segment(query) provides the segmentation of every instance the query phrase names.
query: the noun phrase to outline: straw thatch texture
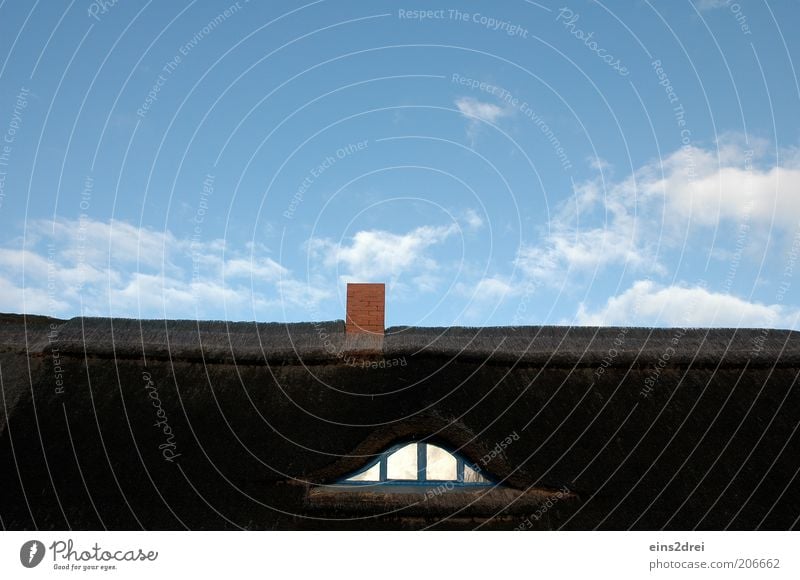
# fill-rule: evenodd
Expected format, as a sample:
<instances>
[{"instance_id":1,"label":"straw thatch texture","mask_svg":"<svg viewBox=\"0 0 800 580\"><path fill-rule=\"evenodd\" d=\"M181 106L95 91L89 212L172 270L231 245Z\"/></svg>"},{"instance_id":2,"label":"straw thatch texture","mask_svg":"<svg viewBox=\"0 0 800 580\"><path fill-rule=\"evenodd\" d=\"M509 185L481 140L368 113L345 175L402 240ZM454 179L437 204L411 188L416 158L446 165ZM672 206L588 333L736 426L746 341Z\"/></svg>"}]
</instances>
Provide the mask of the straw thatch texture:
<instances>
[{"instance_id":1,"label":"straw thatch texture","mask_svg":"<svg viewBox=\"0 0 800 580\"><path fill-rule=\"evenodd\" d=\"M491 501L520 503L543 490L568 489L574 500L558 502L536 526L573 529L688 529L787 529L800 523L800 436L800 338L796 332L754 329L486 328L389 328L383 342L345 338L343 322L281 324L76 318L69 320L0 315L0 489L0 517L6 529L53 529L314 528L518 527L524 519L521 511L493 520L497 505L475 503L467 517L445 517L463 507L465 496L444 496L426 509L380 515L380 497L333 496L316 503L310 495L368 465L379 454L399 442L426 440L457 453L500 486Z\"/></svg>"}]
</instances>

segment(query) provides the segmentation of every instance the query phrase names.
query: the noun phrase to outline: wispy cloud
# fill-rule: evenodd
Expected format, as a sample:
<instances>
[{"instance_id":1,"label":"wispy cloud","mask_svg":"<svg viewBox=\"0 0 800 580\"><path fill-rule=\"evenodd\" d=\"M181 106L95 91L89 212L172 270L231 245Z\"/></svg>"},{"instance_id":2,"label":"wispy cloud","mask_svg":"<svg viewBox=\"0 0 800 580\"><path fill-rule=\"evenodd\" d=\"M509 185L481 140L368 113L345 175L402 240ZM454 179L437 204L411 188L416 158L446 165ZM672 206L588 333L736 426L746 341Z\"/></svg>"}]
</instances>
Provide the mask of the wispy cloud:
<instances>
[{"instance_id":1,"label":"wispy cloud","mask_svg":"<svg viewBox=\"0 0 800 580\"><path fill-rule=\"evenodd\" d=\"M494 104L486 102L470 97L462 97L455 101L456 106L463 115L471 120L477 119L486 121L494 124L499 118L507 114L506 110Z\"/></svg>"},{"instance_id":2,"label":"wispy cloud","mask_svg":"<svg viewBox=\"0 0 800 580\"><path fill-rule=\"evenodd\" d=\"M611 195L604 195L599 181L593 180L578 185L570 199L560 205L553 214L548 230L538 244L525 244L520 249L515 263L524 275L538 284L560 285L570 276L599 271L612 265L655 272L663 272L663 267L654 259L652 246L635 207L623 184L615 188Z\"/></svg>"},{"instance_id":3,"label":"wispy cloud","mask_svg":"<svg viewBox=\"0 0 800 580\"><path fill-rule=\"evenodd\" d=\"M0 248L0 310L48 314L58 316L83 315L149 317L225 317L231 319L276 318L282 311L282 307L315 304L334 293L294 279L290 271L276 262L260 247L232 248L223 240L200 241L177 237L171 231L159 231L119 221L109 221L57 219L53 222L33 222L28 229L29 248Z\"/></svg>"},{"instance_id":4,"label":"wispy cloud","mask_svg":"<svg viewBox=\"0 0 800 580\"><path fill-rule=\"evenodd\" d=\"M472 97L463 97L456 99L455 104L461 113L468 121L467 134L473 144L481 127L483 121L492 124L496 123L500 118L509 114L508 110L492 103L481 101Z\"/></svg>"},{"instance_id":5,"label":"wispy cloud","mask_svg":"<svg viewBox=\"0 0 800 580\"><path fill-rule=\"evenodd\" d=\"M572 195L557 208L540 241L520 247L517 264L522 271L539 282L560 285L568 275L602 270L612 265L653 274L666 274L662 257L667 249L684 246L697 233L746 223L753 236L795 231L800 221L800 166L796 150L782 151L782 165L771 164L765 147L757 142L746 145L739 136L725 136L713 148L685 147L662 159L649 162L621 181L605 181L600 177L577 184Z\"/></svg>"},{"instance_id":6,"label":"wispy cloud","mask_svg":"<svg viewBox=\"0 0 800 580\"><path fill-rule=\"evenodd\" d=\"M504 305L506 301L520 295L520 288L509 279L504 276L495 274L482 277L475 283L460 282L455 287L457 294L468 301L455 324L484 324L491 319L493 313Z\"/></svg>"},{"instance_id":7,"label":"wispy cloud","mask_svg":"<svg viewBox=\"0 0 800 580\"><path fill-rule=\"evenodd\" d=\"M398 234L382 230L366 230L357 232L351 239L337 243L329 239L315 239L308 243L313 256L321 260L324 265L337 270L341 279L361 282L387 280L393 285L400 283L410 283L419 278L421 287L431 288L432 276L437 270L440 264L426 252L431 247L441 243L458 232L460 228L455 224L447 226L422 226L403 234Z\"/></svg>"},{"instance_id":8,"label":"wispy cloud","mask_svg":"<svg viewBox=\"0 0 800 580\"><path fill-rule=\"evenodd\" d=\"M612 324L729 326L795 326L798 309L782 304L765 304L736 295L731 284L749 255L763 259L770 243L795 244L800 229L800 159L797 149L785 149L770 157L766 144L754 139L747 143L741 135L725 135L712 147L689 146L646 164L621 180L608 180L607 166L599 177L576 184L572 195L557 207L538 241L522 245L515 262L523 276L520 283L574 290L591 276L611 270L645 278L617 296L610 297L604 306L594 311L581 304L575 320L581 324ZM713 289L666 282L670 255L686 258L688 247L691 255L730 260L728 277L721 287ZM686 322L677 319L690 299L700 305ZM643 309L633 316L633 301L638 301ZM652 280L665 279L661 285Z\"/></svg>"},{"instance_id":9,"label":"wispy cloud","mask_svg":"<svg viewBox=\"0 0 800 580\"><path fill-rule=\"evenodd\" d=\"M469 228L473 230L477 230L482 228L484 224L482 217L473 209L469 208L464 213L464 221Z\"/></svg>"}]
</instances>

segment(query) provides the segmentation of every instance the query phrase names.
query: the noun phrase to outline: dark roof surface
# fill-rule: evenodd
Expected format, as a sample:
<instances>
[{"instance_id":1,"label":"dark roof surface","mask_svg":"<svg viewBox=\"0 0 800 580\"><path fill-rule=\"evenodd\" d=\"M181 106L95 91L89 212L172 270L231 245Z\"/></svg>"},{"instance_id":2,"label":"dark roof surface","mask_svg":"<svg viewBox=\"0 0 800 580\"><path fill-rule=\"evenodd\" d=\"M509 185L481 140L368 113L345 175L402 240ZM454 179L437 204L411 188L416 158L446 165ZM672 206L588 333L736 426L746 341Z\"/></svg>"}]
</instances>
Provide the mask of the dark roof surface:
<instances>
[{"instance_id":1,"label":"dark roof surface","mask_svg":"<svg viewBox=\"0 0 800 580\"><path fill-rule=\"evenodd\" d=\"M354 351L372 351L388 357L407 355L429 355L543 363L628 364L640 360L662 359L671 363L712 363L724 357L727 363L782 363L797 364L800 359L800 332L766 329L733 329L533 326L468 328L390 327L381 343L370 336L345 337L343 321L296 323L266 323L182 320L149 320L94 318L74 318L68 321L19 315L0 315L0 345L8 350L40 351L55 347L61 351L113 357L140 356L144 350L149 356L176 358L223 358L241 361L336 360Z\"/></svg>"}]
</instances>

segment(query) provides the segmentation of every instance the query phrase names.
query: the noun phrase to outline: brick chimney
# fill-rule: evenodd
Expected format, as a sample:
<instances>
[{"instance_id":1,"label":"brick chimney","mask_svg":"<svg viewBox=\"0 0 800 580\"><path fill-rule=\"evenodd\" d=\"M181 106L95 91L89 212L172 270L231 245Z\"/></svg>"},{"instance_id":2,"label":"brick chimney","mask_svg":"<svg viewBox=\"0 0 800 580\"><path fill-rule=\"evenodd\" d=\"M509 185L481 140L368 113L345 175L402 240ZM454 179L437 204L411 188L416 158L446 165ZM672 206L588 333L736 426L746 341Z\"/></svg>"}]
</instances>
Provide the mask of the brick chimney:
<instances>
[{"instance_id":1,"label":"brick chimney","mask_svg":"<svg viewBox=\"0 0 800 580\"><path fill-rule=\"evenodd\" d=\"M347 283L346 334L374 334L383 335L385 326L385 283Z\"/></svg>"}]
</instances>

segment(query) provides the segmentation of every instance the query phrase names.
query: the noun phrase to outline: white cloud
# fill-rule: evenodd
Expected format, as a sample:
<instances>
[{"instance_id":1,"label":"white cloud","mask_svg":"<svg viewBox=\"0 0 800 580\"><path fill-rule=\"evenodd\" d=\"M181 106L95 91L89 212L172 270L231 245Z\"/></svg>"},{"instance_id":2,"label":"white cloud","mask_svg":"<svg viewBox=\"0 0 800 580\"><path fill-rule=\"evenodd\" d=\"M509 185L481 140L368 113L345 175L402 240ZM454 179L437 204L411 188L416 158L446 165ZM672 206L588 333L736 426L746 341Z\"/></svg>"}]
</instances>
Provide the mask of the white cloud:
<instances>
[{"instance_id":1,"label":"white cloud","mask_svg":"<svg viewBox=\"0 0 800 580\"><path fill-rule=\"evenodd\" d=\"M458 109L464 116L473 121L477 119L489 122L494 123L501 117L507 114L506 110L494 104L477 100L471 97L463 97L456 100L455 104Z\"/></svg>"},{"instance_id":2,"label":"white cloud","mask_svg":"<svg viewBox=\"0 0 800 580\"><path fill-rule=\"evenodd\" d=\"M333 292L294 280L290 271L267 256L265 248L250 244L246 249L227 248L223 240L200 241L177 237L169 231L161 232L119 221L72 220L58 219L54 222L33 222L29 230L29 248L0 248L0 310L70 316L82 313L86 315L149 317L153 316L219 318L221 310L228 319L250 319L278 314L282 304L310 307L331 296Z\"/></svg>"},{"instance_id":3,"label":"white cloud","mask_svg":"<svg viewBox=\"0 0 800 580\"><path fill-rule=\"evenodd\" d=\"M391 280L391 284L396 284L406 273L411 278L436 270L439 264L427 254L426 250L432 246L441 243L460 230L457 225L439 227L427 226L419 227L405 234L396 234L381 230L366 230L357 232L349 242L338 244L328 239L317 239L310 242L310 249L313 255L320 258L326 266L343 270L342 277L346 280L363 282L370 281Z\"/></svg>"},{"instance_id":4,"label":"white cloud","mask_svg":"<svg viewBox=\"0 0 800 580\"><path fill-rule=\"evenodd\" d=\"M558 285L570 274L595 271L614 264L661 273L663 267L653 258L649 240L637 215L622 197L608 196L604 198L598 182L590 181L577 186L573 196L559 207L549 224L550 228L538 245L524 245L519 249L516 264L526 277L540 283Z\"/></svg>"},{"instance_id":5,"label":"white cloud","mask_svg":"<svg viewBox=\"0 0 800 580\"><path fill-rule=\"evenodd\" d=\"M464 214L464 220L467 226L471 229L476 230L482 228L484 224L484 222L480 215L472 208L468 208Z\"/></svg>"},{"instance_id":6,"label":"white cloud","mask_svg":"<svg viewBox=\"0 0 800 580\"><path fill-rule=\"evenodd\" d=\"M520 247L517 264L528 276L550 284L560 284L569 272L578 273L618 265L651 273L665 273L663 254L670 249L692 244L691 235L744 224L752 230L752 239L765 238L767 233L792 232L800 226L800 159L794 150L781 151L782 165L770 163L767 146L759 140L746 145L741 137L727 135L721 138L715 148L686 147L645 165L621 181L604 182L599 178L577 184L572 196L558 207L541 242ZM714 250L717 255L724 255L719 245L725 243L725 236L718 236Z\"/></svg>"},{"instance_id":7,"label":"white cloud","mask_svg":"<svg viewBox=\"0 0 800 580\"><path fill-rule=\"evenodd\" d=\"M642 209L673 224L715 227L722 221L751 221L762 227L795 228L800 222L800 197L796 193L800 188L800 161L792 150L779 151L780 165L775 163L775 151L770 158L768 150L760 140L746 145L740 137L728 135L721 138L714 148L705 149L695 146L679 149L661 160L654 161L639 169L633 179L612 186L611 196L622 199L636 199Z\"/></svg>"},{"instance_id":8,"label":"white cloud","mask_svg":"<svg viewBox=\"0 0 800 580\"><path fill-rule=\"evenodd\" d=\"M138 227L124 221L114 220L103 222L89 219L81 220L58 219L54 221L38 221L32 224L38 235L57 241L59 253L65 258L74 262L84 262L99 267L105 267L111 263L120 264L140 264L147 267L162 269L169 266L170 252L182 244L168 231L159 231L144 227Z\"/></svg>"},{"instance_id":9,"label":"white cloud","mask_svg":"<svg viewBox=\"0 0 800 580\"><path fill-rule=\"evenodd\" d=\"M591 156L587 158L587 162L590 167L596 171L601 172L608 172L613 169L611 165L608 161L597 156Z\"/></svg>"},{"instance_id":10,"label":"white cloud","mask_svg":"<svg viewBox=\"0 0 800 580\"><path fill-rule=\"evenodd\" d=\"M498 276L484 277L479 281L474 290L473 298L478 301L483 302L499 303L507 297L516 293L515 288L504 278Z\"/></svg>"},{"instance_id":11,"label":"white cloud","mask_svg":"<svg viewBox=\"0 0 800 580\"><path fill-rule=\"evenodd\" d=\"M268 257L253 257L248 259L242 258L235 258L225 261L224 268L226 278L255 278L267 281L275 281L290 275L287 269Z\"/></svg>"},{"instance_id":12,"label":"white cloud","mask_svg":"<svg viewBox=\"0 0 800 580\"><path fill-rule=\"evenodd\" d=\"M333 295L332 289L333 285L329 285L326 280L320 278L310 281L301 281L288 277L278 281L277 286L280 297L281 305L288 307L302 307L306 313L315 313L319 304ZM303 320L313 319L315 317L306 315Z\"/></svg>"},{"instance_id":13,"label":"white cloud","mask_svg":"<svg viewBox=\"0 0 800 580\"><path fill-rule=\"evenodd\" d=\"M415 291L425 293L434 293L440 288L444 281L443 277L438 275L432 271L428 271L412 276L411 277L409 286L415 289Z\"/></svg>"},{"instance_id":14,"label":"white cloud","mask_svg":"<svg viewBox=\"0 0 800 580\"><path fill-rule=\"evenodd\" d=\"M474 146L477 135L480 130L483 121L493 124L502 117L508 115L509 111L495 104L481 101L471 97L461 97L454 102L456 106L463 116L468 118L467 135Z\"/></svg>"},{"instance_id":15,"label":"white cloud","mask_svg":"<svg viewBox=\"0 0 800 580\"><path fill-rule=\"evenodd\" d=\"M64 310L69 305L55 296L51 298L46 289L39 287L31 287L24 289L19 285L1 275L0 276L0 312L26 312L38 314Z\"/></svg>"},{"instance_id":16,"label":"white cloud","mask_svg":"<svg viewBox=\"0 0 800 580\"><path fill-rule=\"evenodd\" d=\"M635 268L645 268L654 271L662 271L658 264L648 260L641 246L641 236L636 235L636 223L632 218L619 219L608 228L571 229L560 227L551 232L544 246L526 246L521 248L516 263L522 271L537 282L556 284L570 273L589 271L602 268L612 264L626 265Z\"/></svg>"},{"instance_id":17,"label":"white cloud","mask_svg":"<svg viewBox=\"0 0 800 580\"><path fill-rule=\"evenodd\" d=\"M776 304L768 305L749 301L730 294L713 292L701 286L678 285L662 286L648 280L639 280L621 294L608 299L607 303L596 311L590 311L584 305L580 305L575 321L564 321L580 325L600 326L609 325L687 327L727 327L742 328L751 327L796 328L800 325L800 310Z\"/></svg>"},{"instance_id":18,"label":"white cloud","mask_svg":"<svg viewBox=\"0 0 800 580\"><path fill-rule=\"evenodd\" d=\"M459 316L460 320L455 323L476 324L483 324L490 320L494 312L503 305L505 301L522 293L520 286L515 284L509 279L501 275L492 275L483 277L475 283L460 282L455 285L455 290L458 295L467 299L467 304Z\"/></svg>"}]
</instances>

